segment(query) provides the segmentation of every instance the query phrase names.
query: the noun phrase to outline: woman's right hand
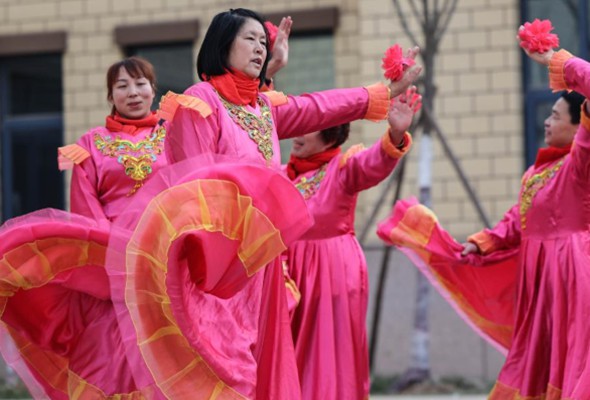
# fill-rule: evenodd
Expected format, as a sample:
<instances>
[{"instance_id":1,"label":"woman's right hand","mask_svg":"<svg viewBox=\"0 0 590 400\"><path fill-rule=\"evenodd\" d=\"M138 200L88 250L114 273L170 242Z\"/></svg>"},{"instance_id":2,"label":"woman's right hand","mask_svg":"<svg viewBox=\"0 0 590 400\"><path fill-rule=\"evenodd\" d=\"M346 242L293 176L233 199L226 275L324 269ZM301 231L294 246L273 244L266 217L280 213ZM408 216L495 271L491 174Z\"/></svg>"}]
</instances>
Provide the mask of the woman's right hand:
<instances>
[{"instance_id":1,"label":"woman's right hand","mask_svg":"<svg viewBox=\"0 0 590 400\"><path fill-rule=\"evenodd\" d=\"M461 253L461 256L466 256L473 253L475 254L479 253L479 249L476 244L475 244L471 242L467 242L462 244L463 245L463 249Z\"/></svg>"},{"instance_id":2,"label":"woman's right hand","mask_svg":"<svg viewBox=\"0 0 590 400\"><path fill-rule=\"evenodd\" d=\"M389 85L390 91L390 98L393 98L405 93L408 88L418 77L422 70L422 66L415 64L404 71L404 73L401 79L396 81L391 81ZM407 58L415 59L420 51L419 47L415 46L415 47L408 49L406 57Z\"/></svg>"}]
</instances>

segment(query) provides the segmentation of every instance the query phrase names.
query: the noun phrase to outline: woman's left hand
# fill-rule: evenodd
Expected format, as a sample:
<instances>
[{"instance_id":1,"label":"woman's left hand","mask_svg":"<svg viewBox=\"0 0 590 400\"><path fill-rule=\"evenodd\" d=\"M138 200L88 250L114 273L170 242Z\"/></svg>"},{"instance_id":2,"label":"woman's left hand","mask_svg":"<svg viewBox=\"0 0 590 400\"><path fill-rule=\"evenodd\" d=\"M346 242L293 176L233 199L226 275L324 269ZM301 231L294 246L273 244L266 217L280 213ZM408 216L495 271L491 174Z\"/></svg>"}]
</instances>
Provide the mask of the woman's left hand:
<instances>
[{"instance_id":1,"label":"woman's left hand","mask_svg":"<svg viewBox=\"0 0 590 400\"><path fill-rule=\"evenodd\" d=\"M399 145L404 137L404 133L408 130L412 122L414 114L421 108L422 102L422 96L418 94L416 86L411 86L406 92L392 99L389 109L388 116L388 121L390 129L390 136L391 140L394 145Z\"/></svg>"},{"instance_id":2,"label":"woman's left hand","mask_svg":"<svg viewBox=\"0 0 590 400\"><path fill-rule=\"evenodd\" d=\"M290 16L283 17L278 27L277 34L272 52L272 57L268 65L266 75L267 78L273 78L276 73L287 65L288 61L289 47L288 40L293 22Z\"/></svg>"}]
</instances>

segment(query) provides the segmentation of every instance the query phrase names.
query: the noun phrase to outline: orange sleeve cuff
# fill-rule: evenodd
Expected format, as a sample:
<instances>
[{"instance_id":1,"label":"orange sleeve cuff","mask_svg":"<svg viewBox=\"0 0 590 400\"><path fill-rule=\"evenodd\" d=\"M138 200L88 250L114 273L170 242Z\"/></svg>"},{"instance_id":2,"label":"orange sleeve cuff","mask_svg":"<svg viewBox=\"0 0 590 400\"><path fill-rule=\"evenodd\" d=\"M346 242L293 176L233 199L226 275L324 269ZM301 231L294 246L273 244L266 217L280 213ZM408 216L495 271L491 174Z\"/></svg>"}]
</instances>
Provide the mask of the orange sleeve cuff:
<instances>
[{"instance_id":1,"label":"orange sleeve cuff","mask_svg":"<svg viewBox=\"0 0 590 400\"><path fill-rule=\"evenodd\" d=\"M77 144L73 144L65 146L58 148L58 167L60 171L72 169L74 165L78 165L87 158L90 157L90 153L85 149Z\"/></svg>"},{"instance_id":2,"label":"orange sleeve cuff","mask_svg":"<svg viewBox=\"0 0 590 400\"><path fill-rule=\"evenodd\" d=\"M288 101L288 97L282 92L272 90L270 91L264 92L263 95L267 97L269 99L272 106L279 106L287 103Z\"/></svg>"},{"instance_id":3,"label":"orange sleeve cuff","mask_svg":"<svg viewBox=\"0 0 590 400\"><path fill-rule=\"evenodd\" d=\"M197 111L203 118L205 118L212 114L212 108L204 101L196 97L182 94L177 94L173 92L169 91L162 98L159 105L159 109L157 111L157 115L159 119L163 119L167 121L172 121L175 113L179 106Z\"/></svg>"},{"instance_id":4,"label":"orange sleeve cuff","mask_svg":"<svg viewBox=\"0 0 590 400\"><path fill-rule=\"evenodd\" d=\"M386 118L390 102L390 89L381 83L377 83L366 87L369 94L369 102L366 114L365 113L364 119L376 122Z\"/></svg>"},{"instance_id":5,"label":"orange sleeve cuff","mask_svg":"<svg viewBox=\"0 0 590 400\"><path fill-rule=\"evenodd\" d=\"M404 143L402 148L399 148L392 143L389 130L389 128L386 133L382 137L381 142L381 146L384 151L388 155L392 158L400 158L404 156L409 150L412 144L412 135L408 132L404 132L403 143Z\"/></svg>"},{"instance_id":6,"label":"orange sleeve cuff","mask_svg":"<svg viewBox=\"0 0 590 400\"><path fill-rule=\"evenodd\" d=\"M549 64L549 85L553 92L556 92L564 90L570 90L565 80L564 71L565 63L574 56L567 51L562 49L557 52L553 54Z\"/></svg>"},{"instance_id":7,"label":"orange sleeve cuff","mask_svg":"<svg viewBox=\"0 0 590 400\"><path fill-rule=\"evenodd\" d=\"M470 242L476 245L481 253L481 254L486 255L496 250L495 244L491 236L484 231L480 231L472 235L467 238L468 242Z\"/></svg>"}]
</instances>

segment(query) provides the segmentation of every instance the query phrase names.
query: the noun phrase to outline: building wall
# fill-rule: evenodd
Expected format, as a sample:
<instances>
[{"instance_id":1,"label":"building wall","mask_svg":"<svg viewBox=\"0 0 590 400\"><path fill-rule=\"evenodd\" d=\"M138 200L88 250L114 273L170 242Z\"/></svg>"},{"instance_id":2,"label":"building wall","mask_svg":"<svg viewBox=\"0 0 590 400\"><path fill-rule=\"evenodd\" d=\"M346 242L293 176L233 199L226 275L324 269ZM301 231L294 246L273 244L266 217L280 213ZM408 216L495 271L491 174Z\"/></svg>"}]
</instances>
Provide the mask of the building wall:
<instances>
[{"instance_id":1,"label":"building wall","mask_svg":"<svg viewBox=\"0 0 590 400\"><path fill-rule=\"evenodd\" d=\"M523 167L523 146L520 74L520 54L514 39L519 16L517 0L460 0L442 42L436 63L435 78L438 90L434 110L438 121L467 174L492 222L496 222L516 199ZM212 17L218 12L239 5L235 1L191 0L5 0L0 3L0 35L8 35L62 30L67 32L67 50L63 57L65 143L73 142L90 127L102 124L110 108L106 101L105 74L107 67L124 55L114 40L114 28L120 25L181 20L197 18L201 21L201 40ZM394 42L406 47L412 44L404 33L392 0L255 0L240 5L266 13L284 12L286 16L292 10L337 6L340 10L339 25L334 36L335 80L337 87L361 85L383 80L380 65L383 51ZM488 354L488 348L460 322L439 297L434 296L432 345L434 374L461 374L492 379L502 359ZM433 165L433 206L443 225L460 240L482 227L447 158L443 154L440 146L436 141ZM385 316L384 326L397 330L396 340L385 342L376 373L388 374L401 372L408 360L409 338L414 295L411 286L393 286L387 300L393 311ZM386 123L359 122L353 125L352 143L362 141L368 145L378 139L386 129ZM417 158L420 146L420 132L416 132L416 139L403 189L404 197L416 193ZM360 196L357 225L362 228L382 188L378 187ZM379 259L372 255L369 266L374 288ZM395 266L403 283L410 279L409 266ZM416 20L409 17L409 25L417 37L421 37ZM383 218L389 209L385 205L378 215ZM376 235L370 235L369 242L377 243ZM200 43L195 42L195 57Z\"/></svg>"}]
</instances>

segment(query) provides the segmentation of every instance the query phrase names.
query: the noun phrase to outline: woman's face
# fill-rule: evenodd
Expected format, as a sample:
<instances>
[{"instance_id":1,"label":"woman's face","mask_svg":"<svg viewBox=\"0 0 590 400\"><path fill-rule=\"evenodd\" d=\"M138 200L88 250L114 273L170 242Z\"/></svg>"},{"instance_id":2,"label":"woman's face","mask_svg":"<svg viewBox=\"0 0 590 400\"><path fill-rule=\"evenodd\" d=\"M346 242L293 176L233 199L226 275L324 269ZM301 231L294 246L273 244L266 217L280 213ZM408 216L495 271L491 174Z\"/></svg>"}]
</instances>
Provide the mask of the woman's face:
<instances>
[{"instance_id":1,"label":"woman's face","mask_svg":"<svg viewBox=\"0 0 590 400\"><path fill-rule=\"evenodd\" d=\"M545 143L549 146L558 147L564 147L570 145L573 141L578 125L571 122L571 116L569 112L569 104L562 98L560 98L554 103L551 114L544 122Z\"/></svg>"},{"instance_id":2,"label":"woman's face","mask_svg":"<svg viewBox=\"0 0 590 400\"><path fill-rule=\"evenodd\" d=\"M240 29L232 44L230 49L228 62L230 67L235 70L239 71L254 79L259 77L267 56L266 42L267 40L263 26L257 21L251 18L247 18L245 22Z\"/></svg>"},{"instance_id":3,"label":"woman's face","mask_svg":"<svg viewBox=\"0 0 590 400\"><path fill-rule=\"evenodd\" d=\"M151 111L150 109L154 99L155 93L151 83L147 78L143 77L134 78L130 76L126 69L122 66L119 70L118 76L112 88L112 96L109 100L114 106L117 111L122 117L130 119L141 119L150 115Z\"/></svg>"},{"instance_id":4,"label":"woman's face","mask_svg":"<svg viewBox=\"0 0 590 400\"><path fill-rule=\"evenodd\" d=\"M313 132L308 134L294 138L291 153L291 155L301 158L307 158L313 155L324 151L330 148L333 143L325 144L319 132Z\"/></svg>"}]
</instances>

